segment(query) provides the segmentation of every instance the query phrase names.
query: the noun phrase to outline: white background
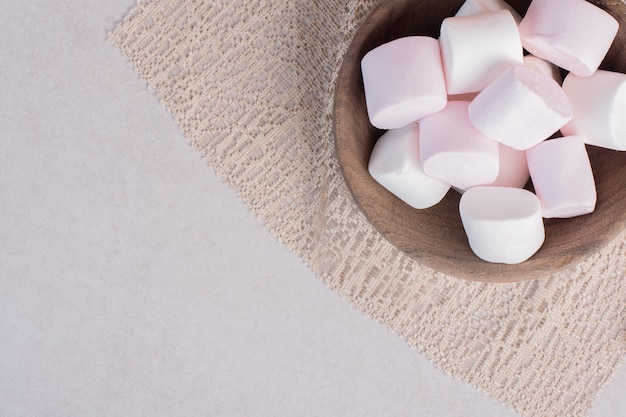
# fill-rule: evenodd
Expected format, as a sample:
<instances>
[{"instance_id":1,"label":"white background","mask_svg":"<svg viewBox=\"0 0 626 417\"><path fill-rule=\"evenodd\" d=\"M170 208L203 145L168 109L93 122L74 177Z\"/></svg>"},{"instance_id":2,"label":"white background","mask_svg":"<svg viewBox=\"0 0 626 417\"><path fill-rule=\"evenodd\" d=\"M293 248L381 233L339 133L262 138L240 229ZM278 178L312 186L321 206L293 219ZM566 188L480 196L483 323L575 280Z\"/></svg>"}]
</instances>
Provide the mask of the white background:
<instances>
[{"instance_id":1,"label":"white background","mask_svg":"<svg viewBox=\"0 0 626 417\"><path fill-rule=\"evenodd\" d=\"M28 1L4 0L0 3L0 330L0 417L135 416L516 416L499 403L471 387L444 375L398 336L364 316L318 281L296 256L280 245L248 211L235 192L224 186L176 128L169 113L149 91L120 53L106 42L106 35L134 4L133 0L104 0ZM626 416L626 370L622 369L600 396L592 416Z\"/></svg>"}]
</instances>

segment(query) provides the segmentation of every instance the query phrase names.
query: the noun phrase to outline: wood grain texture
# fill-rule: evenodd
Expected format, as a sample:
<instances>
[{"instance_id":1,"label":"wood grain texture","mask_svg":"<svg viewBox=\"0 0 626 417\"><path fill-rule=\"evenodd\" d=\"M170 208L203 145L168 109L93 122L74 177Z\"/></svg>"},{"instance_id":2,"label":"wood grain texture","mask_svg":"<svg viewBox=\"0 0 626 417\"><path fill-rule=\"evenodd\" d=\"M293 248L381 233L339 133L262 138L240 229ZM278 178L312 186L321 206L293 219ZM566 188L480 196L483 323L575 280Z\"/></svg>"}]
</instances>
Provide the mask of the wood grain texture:
<instances>
[{"instance_id":1,"label":"wood grain texture","mask_svg":"<svg viewBox=\"0 0 626 417\"><path fill-rule=\"evenodd\" d=\"M598 199L596 210L592 214L571 219L545 219L546 239L542 248L528 261L515 265L491 264L478 259L469 248L458 211L459 194L451 190L440 204L425 210L413 209L380 186L368 173L367 168L370 153L377 139L383 132L372 127L367 116L360 66L360 62L365 53L379 45L402 36L423 35L438 37L441 21L446 17L454 15L464 1L420 1L396 0L383 2L371 13L357 32L346 54L337 80L334 107L334 127L336 151L346 182L357 204L373 226L395 246L424 265L446 274L468 280L490 282L514 282L541 278L573 266L611 241L626 225L626 152L619 152L588 146L597 187ZM593 2L610 13L621 23L619 33L601 68L626 73L626 4L615 2ZM509 1L511 5L523 15L530 1Z\"/></svg>"}]
</instances>

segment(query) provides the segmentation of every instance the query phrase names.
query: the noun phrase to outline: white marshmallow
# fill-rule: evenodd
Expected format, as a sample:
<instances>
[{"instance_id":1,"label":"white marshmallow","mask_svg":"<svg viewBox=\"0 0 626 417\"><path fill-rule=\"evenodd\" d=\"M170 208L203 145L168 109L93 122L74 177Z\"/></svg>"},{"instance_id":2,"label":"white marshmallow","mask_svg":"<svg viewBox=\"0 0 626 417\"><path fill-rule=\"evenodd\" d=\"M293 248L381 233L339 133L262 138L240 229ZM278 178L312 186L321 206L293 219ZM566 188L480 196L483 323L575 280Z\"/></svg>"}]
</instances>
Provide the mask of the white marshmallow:
<instances>
[{"instance_id":1,"label":"white marshmallow","mask_svg":"<svg viewBox=\"0 0 626 417\"><path fill-rule=\"evenodd\" d=\"M511 13L517 24L519 24L522 19L515 9L503 0L466 0L458 11L455 16L466 16L489 12L501 10L507 10Z\"/></svg>"},{"instance_id":2,"label":"white marshmallow","mask_svg":"<svg viewBox=\"0 0 626 417\"><path fill-rule=\"evenodd\" d=\"M545 75L550 77L555 80L559 84L563 82L559 67L550 62L530 54L524 56L523 65L528 68L535 70Z\"/></svg>"},{"instance_id":3,"label":"white marshmallow","mask_svg":"<svg viewBox=\"0 0 626 417\"><path fill-rule=\"evenodd\" d=\"M608 51L616 35L619 24L611 15L598 7L585 0L533 0L530 5L519 27L523 45L530 53L547 60L575 74L583 77L590 76L598 67Z\"/></svg>"},{"instance_id":4,"label":"white marshmallow","mask_svg":"<svg viewBox=\"0 0 626 417\"><path fill-rule=\"evenodd\" d=\"M446 92L439 45L436 39L424 36L413 36L397 39L382 45L368 52L361 62L367 109L371 124L380 129L392 129L402 127L427 115L443 109L447 102Z\"/></svg>"},{"instance_id":5,"label":"white marshmallow","mask_svg":"<svg viewBox=\"0 0 626 417\"><path fill-rule=\"evenodd\" d=\"M527 155L528 164L535 191L541 202L543 218L568 218L591 213L595 209L596 199L596 190L592 171L588 155L583 142L579 136L567 136L546 141L528 150Z\"/></svg>"},{"instance_id":6,"label":"white marshmallow","mask_svg":"<svg viewBox=\"0 0 626 417\"><path fill-rule=\"evenodd\" d=\"M572 108L560 86L551 78L540 73L522 66L514 66L507 70L481 92L471 103L469 107L469 116L476 129L489 138L518 150L525 150L535 145L549 137L572 118Z\"/></svg>"},{"instance_id":7,"label":"white marshmallow","mask_svg":"<svg viewBox=\"0 0 626 417\"><path fill-rule=\"evenodd\" d=\"M510 12L505 10L491 12L468 16L446 18L442 23L440 41L447 92L450 95L475 92L481 90L511 65L521 65L523 61L523 51L517 26Z\"/></svg>"},{"instance_id":8,"label":"white marshmallow","mask_svg":"<svg viewBox=\"0 0 626 417\"><path fill-rule=\"evenodd\" d=\"M419 126L415 123L411 123L405 127L388 131L379 138L374 147L370 157L368 169L373 178L384 187L403 201L415 208L421 209L433 206L439 202L449 190L450 186L442 181L428 177L422 170L419 153Z\"/></svg>"},{"instance_id":9,"label":"white marshmallow","mask_svg":"<svg viewBox=\"0 0 626 417\"><path fill-rule=\"evenodd\" d=\"M490 184L497 178L499 167L499 145L480 134L470 123L467 111L469 103L462 101L452 101L441 111L420 120L420 151L423 170L428 175L441 180L457 188L464 190L477 185Z\"/></svg>"},{"instance_id":10,"label":"white marshmallow","mask_svg":"<svg viewBox=\"0 0 626 417\"><path fill-rule=\"evenodd\" d=\"M570 73L566 78L563 85L563 89L568 97L573 108L574 115L571 121L560 129L564 135L580 135L585 143L610 149L622 151L626 150L626 74L599 70L589 77L582 78Z\"/></svg>"},{"instance_id":11,"label":"white marshmallow","mask_svg":"<svg viewBox=\"0 0 626 417\"><path fill-rule=\"evenodd\" d=\"M503 187L482 186L472 188L466 191L461 198L459 208L462 221L468 240L471 249L478 257L486 261L494 263L517 264L528 259L539 250L545 239L545 232L539 199L531 192L523 189Z\"/></svg>"},{"instance_id":12,"label":"white marshmallow","mask_svg":"<svg viewBox=\"0 0 626 417\"><path fill-rule=\"evenodd\" d=\"M528 181L529 177L529 171L526 156L526 151L517 150L500 143L499 152L500 157L498 178L490 185L494 186L518 188L523 188Z\"/></svg>"}]
</instances>

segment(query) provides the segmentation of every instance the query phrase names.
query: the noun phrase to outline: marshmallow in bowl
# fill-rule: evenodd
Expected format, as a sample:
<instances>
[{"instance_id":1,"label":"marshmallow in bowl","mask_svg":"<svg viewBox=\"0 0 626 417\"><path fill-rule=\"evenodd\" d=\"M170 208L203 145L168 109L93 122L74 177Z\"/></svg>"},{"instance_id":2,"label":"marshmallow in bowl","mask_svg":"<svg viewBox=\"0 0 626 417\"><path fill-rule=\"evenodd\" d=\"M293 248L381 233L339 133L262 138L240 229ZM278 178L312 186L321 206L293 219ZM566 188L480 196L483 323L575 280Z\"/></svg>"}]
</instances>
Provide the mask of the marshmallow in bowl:
<instances>
[{"instance_id":1,"label":"marshmallow in bowl","mask_svg":"<svg viewBox=\"0 0 626 417\"><path fill-rule=\"evenodd\" d=\"M502 187L523 188L529 180L529 172L526 157L526 151L521 151L499 144L499 170L498 175L495 181L487 185ZM463 194L466 190L455 187L451 187L458 193Z\"/></svg>"},{"instance_id":2,"label":"marshmallow in bowl","mask_svg":"<svg viewBox=\"0 0 626 417\"><path fill-rule=\"evenodd\" d=\"M454 16L467 16L501 10L507 10L510 12L517 24L519 24L522 19L515 9L503 0L466 0L459 10L457 12Z\"/></svg>"},{"instance_id":3,"label":"marshmallow in bowl","mask_svg":"<svg viewBox=\"0 0 626 417\"><path fill-rule=\"evenodd\" d=\"M590 213L594 211L596 203L596 191L594 179L588 155L582 139L578 136L566 136L545 141L527 151L527 157L530 174L535 191L541 202L542 214L544 218L568 218Z\"/></svg>"},{"instance_id":4,"label":"marshmallow in bowl","mask_svg":"<svg viewBox=\"0 0 626 417\"><path fill-rule=\"evenodd\" d=\"M499 144L499 171L498 176L495 181L490 185L494 186L520 188L523 188L528 181L529 177L529 171L526 156L526 151L521 150L517 150L502 144Z\"/></svg>"},{"instance_id":5,"label":"marshmallow in bowl","mask_svg":"<svg viewBox=\"0 0 626 417\"><path fill-rule=\"evenodd\" d=\"M496 179L499 171L499 144L485 137L471 125L468 115L469 102L461 101L450 101L443 111L427 116L420 120L420 155L424 172L431 177L437 178L461 190L465 190L476 185L492 184Z\"/></svg>"},{"instance_id":6,"label":"marshmallow in bowl","mask_svg":"<svg viewBox=\"0 0 626 417\"><path fill-rule=\"evenodd\" d=\"M412 207L420 209L428 208L440 202L451 187L442 181L429 177L422 171L419 152L419 128L417 123L412 123L402 128L389 130L378 139L370 156L368 170L371 176L380 184L397 197Z\"/></svg>"},{"instance_id":7,"label":"marshmallow in bowl","mask_svg":"<svg viewBox=\"0 0 626 417\"><path fill-rule=\"evenodd\" d=\"M563 82L559 67L550 62L530 54L524 56L523 61L523 65L528 68L533 69L541 73L550 77L555 80L559 84Z\"/></svg>"},{"instance_id":8,"label":"marshmallow in bowl","mask_svg":"<svg viewBox=\"0 0 626 417\"><path fill-rule=\"evenodd\" d=\"M469 107L469 117L476 129L489 138L518 150L524 150L532 147L551 136L572 118L572 108L565 94L561 88L553 79L534 70L521 66L512 66L478 94Z\"/></svg>"},{"instance_id":9,"label":"marshmallow in bowl","mask_svg":"<svg viewBox=\"0 0 626 417\"><path fill-rule=\"evenodd\" d=\"M372 125L380 129L393 129L403 127L427 115L443 109L447 102L447 98L439 44L436 39L424 36L411 36L397 39L382 45L370 51L363 57L361 64L368 117Z\"/></svg>"},{"instance_id":10,"label":"marshmallow in bowl","mask_svg":"<svg viewBox=\"0 0 626 417\"><path fill-rule=\"evenodd\" d=\"M596 55L604 57L615 34L612 17L594 6L581 5L580 0L549 0L561 6L555 8L545 0L533 0L528 13L522 20L523 32L517 27L514 10L502 0L466 0L455 16L444 19L440 29L439 46L441 68L427 64L423 58L405 66L416 54L407 43L404 50L380 46L361 61L368 114L373 126L390 129L374 146L368 168L372 177L391 192L414 208L428 208L440 202L451 188L462 194L459 209L470 247L477 256L487 262L513 264L524 262L538 251L545 239L544 218L567 218L587 214L595 210L597 195L586 143L617 150L626 150L626 75L600 70L593 66ZM429 93L430 79L415 92L411 73L416 72L426 79L432 68L443 77L444 93ZM600 54L585 50L588 39L600 43ZM588 25L606 26L597 35L587 33ZM435 95L441 98L439 110L429 100ZM551 139L560 128L565 137ZM533 192L524 189L530 178ZM533 16L540 8L546 16ZM407 42L411 37L390 42ZM524 45L531 53L524 56ZM544 25L548 19L554 27ZM565 81L561 77L570 71Z\"/></svg>"},{"instance_id":11,"label":"marshmallow in bowl","mask_svg":"<svg viewBox=\"0 0 626 417\"><path fill-rule=\"evenodd\" d=\"M512 65L523 65L523 53L521 41L516 22L509 11L505 10L496 11L467 16L445 18L442 22L439 41L441 46L442 59L448 95L462 94L480 91L505 70Z\"/></svg>"},{"instance_id":12,"label":"marshmallow in bowl","mask_svg":"<svg viewBox=\"0 0 626 417\"><path fill-rule=\"evenodd\" d=\"M480 258L488 262L510 264L516 264L525 261L538 251L545 239L545 230L539 200L536 195L525 189L488 186L473 187L466 191L460 199L459 210L463 226L467 236L470 248Z\"/></svg>"},{"instance_id":13,"label":"marshmallow in bowl","mask_svg":"<svg viewBox=\"0 0 626 417\"><path fill-rule=\"evenodd\" d=\"M585 0L533 0L519 26L519 30L524 48L534 55L547 60L581 77L587 77L594 73L607 53L617 33L619 24L615 18L605 11Z\"/></svg>"},{"instance_id":14,"label":"marshmallow in bowl","mask_svg":"<svg viewBox=\"0 0 626 417\"><path fill-rule=\"evenodd\" d=\"M570 73L564 81L563 88L574 110L574 116L570 122L561 128L561 132L565 135L580 135L585 143L610 149L621 151L626 151L626 74L601 70L599 70L589 77L579 77Z\"/></svg>"}]
</instances>

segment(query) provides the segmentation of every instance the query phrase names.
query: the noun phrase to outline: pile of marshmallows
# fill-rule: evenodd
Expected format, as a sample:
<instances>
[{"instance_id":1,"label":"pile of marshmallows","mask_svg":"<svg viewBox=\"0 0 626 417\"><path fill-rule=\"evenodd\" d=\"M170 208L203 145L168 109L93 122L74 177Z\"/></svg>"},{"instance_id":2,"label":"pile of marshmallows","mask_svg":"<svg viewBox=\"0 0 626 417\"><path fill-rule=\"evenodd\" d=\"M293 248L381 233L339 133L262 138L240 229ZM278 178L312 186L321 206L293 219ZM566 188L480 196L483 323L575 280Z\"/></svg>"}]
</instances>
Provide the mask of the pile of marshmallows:
<instances>
[{"instance_id":1,"label":"pile of marshmallows","mask_svg":"<svg viewBox=\"0 0 626 417\"><path fill-rule=\"evenodd\" d=\"M440 202L451 187L462 193L459 210L471 249L480 258L488 262L514 264L527 260L542 246L545 236L543 218L567 218L592 213L596 203L595 183L585 144L626 151L626 74L597 70L618 32L618 22L608 13L584 0L533 0L523 19L503 0L467 0L455 16L442 21L439 40L424 36L403 37L382 45L367 53L361 63L369 120L376 128L389 130L376 142L369 161L369 172L376 181L414 208L428 208ZM523 189L530 176L536 194ZM569 72L562 84L558 66ZM563 136L548 140L560 129Z\"/></svg>"}]
</instances>

